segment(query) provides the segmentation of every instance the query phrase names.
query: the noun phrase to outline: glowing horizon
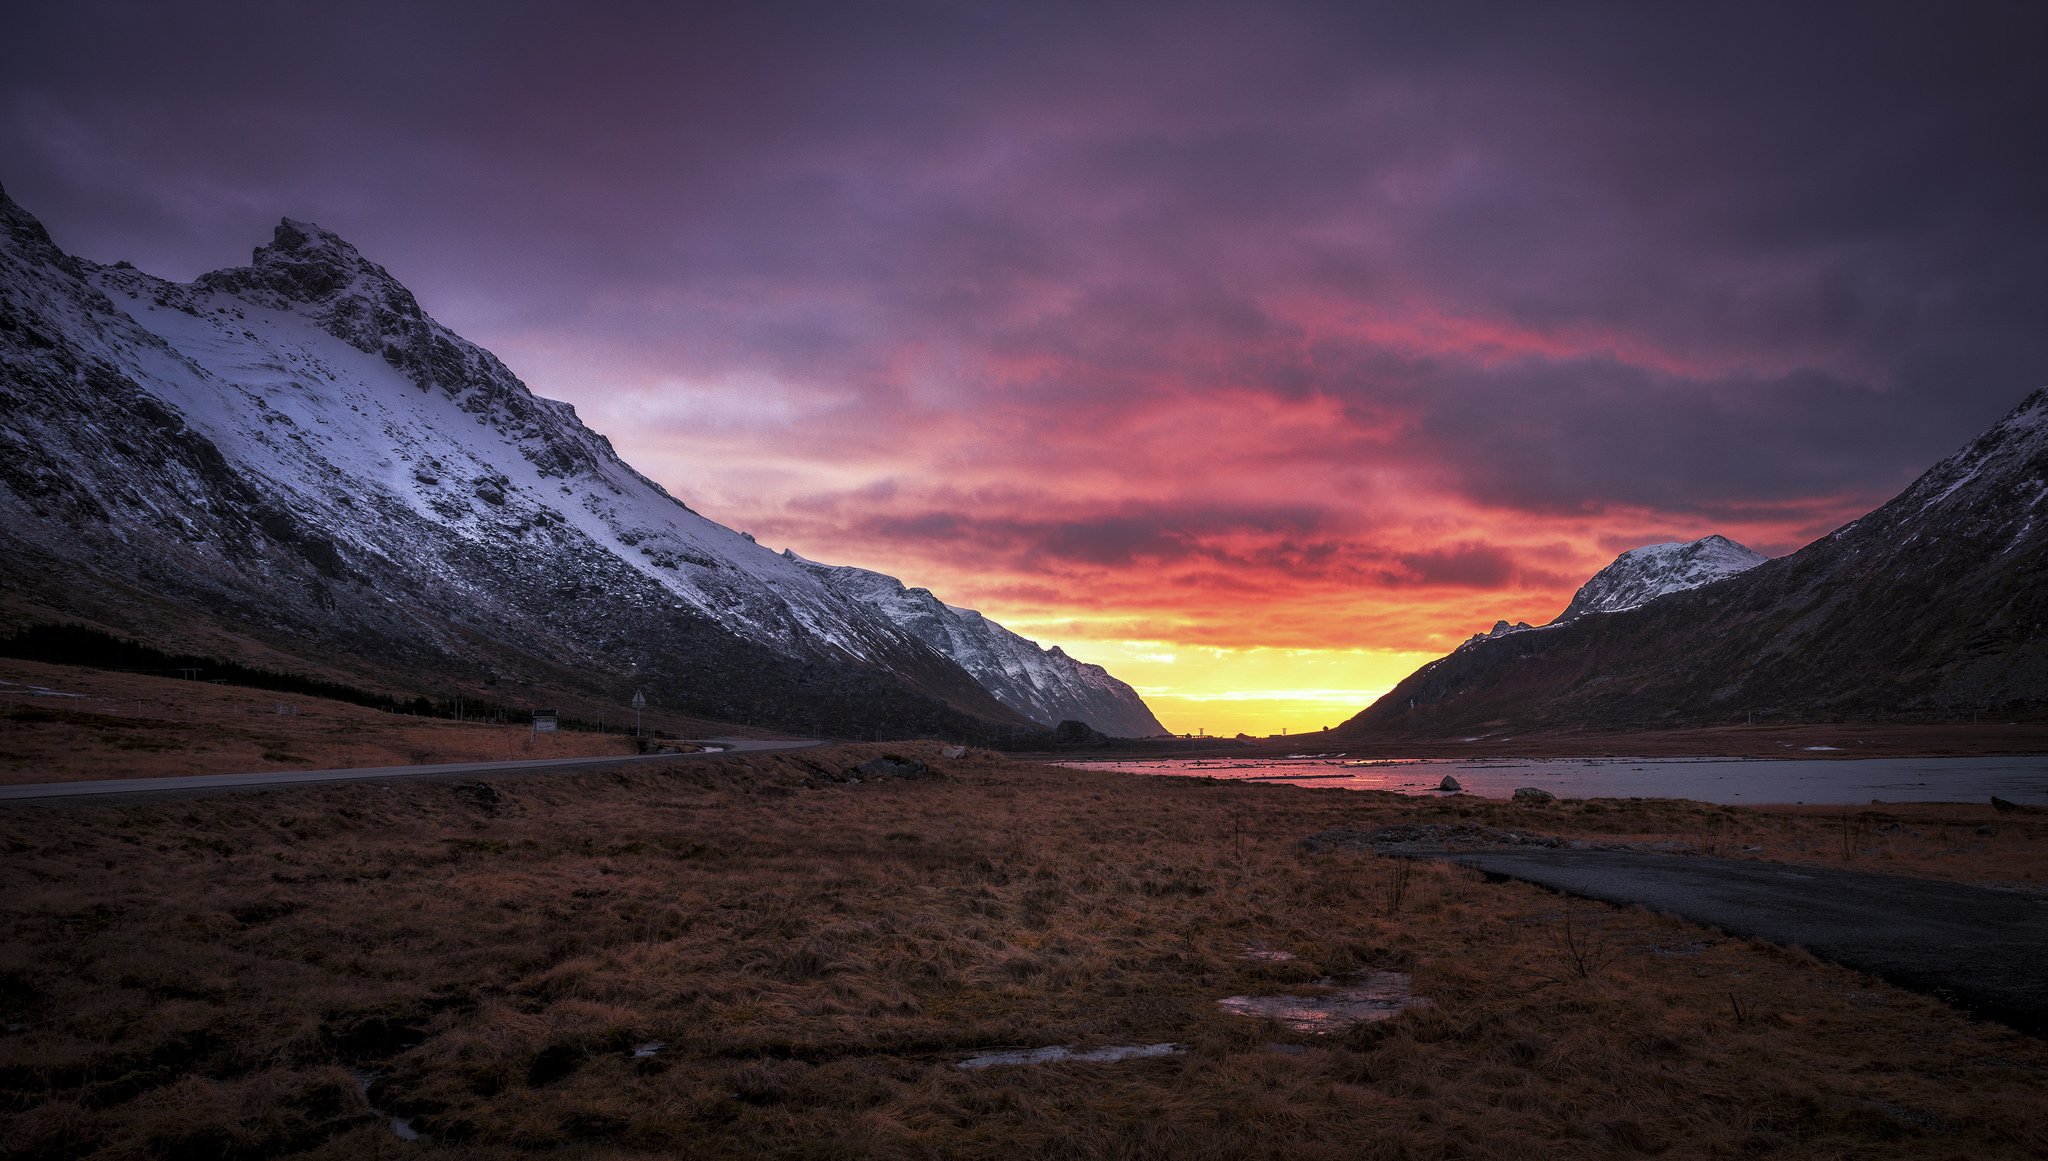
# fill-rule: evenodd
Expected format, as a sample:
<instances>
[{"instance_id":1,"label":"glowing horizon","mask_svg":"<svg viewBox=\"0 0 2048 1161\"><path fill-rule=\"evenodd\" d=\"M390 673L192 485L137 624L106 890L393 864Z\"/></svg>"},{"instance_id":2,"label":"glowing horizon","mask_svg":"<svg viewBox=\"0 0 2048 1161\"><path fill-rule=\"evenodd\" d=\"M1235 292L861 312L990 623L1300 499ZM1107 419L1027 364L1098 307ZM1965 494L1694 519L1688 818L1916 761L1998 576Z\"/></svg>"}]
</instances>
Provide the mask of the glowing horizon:
<instances>
[{"instance_id":1,"label":"glowing horizon","mask_svg":"<svg viewBox=\"0 0 2048 1161\"><path fill-rule=\"evenodd\" d=\"M283 215L332 228L404 282L436 318L499 355L541 395L569 401L637 467L707 516L815 560L877 569L1105 668L1141 690L1170 728L1221 733L1319 730L1498 619L1548 621L1585 579L1624 549L1721 533L1772 555L1790 552L1883 501L2048 379L2038 271L2048 266L2047 74L2032 57L2037 31L2019 8L1334 3L605 5L566 20L539 5L181 7L81 3L24 7L0 45L0 176L69 252L182 280L241 261Z\"/></svg>"}]
</instances>

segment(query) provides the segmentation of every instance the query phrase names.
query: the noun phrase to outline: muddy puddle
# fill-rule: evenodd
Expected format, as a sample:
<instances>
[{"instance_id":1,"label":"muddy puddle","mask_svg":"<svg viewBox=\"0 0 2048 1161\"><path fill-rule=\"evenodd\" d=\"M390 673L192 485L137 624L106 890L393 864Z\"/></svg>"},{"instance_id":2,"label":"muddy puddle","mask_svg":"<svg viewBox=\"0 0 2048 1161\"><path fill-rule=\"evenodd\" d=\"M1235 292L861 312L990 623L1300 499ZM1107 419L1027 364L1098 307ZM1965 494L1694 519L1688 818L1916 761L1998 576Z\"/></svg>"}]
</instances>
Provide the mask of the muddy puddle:
<instances>
[{"instance_id":1,"label":"muddy puddle","mask_svg":"<svg viewBox=\"0 0 2048 1161\"><path fill-rule=\"evenodd\" d=\"M1146 1045L1112 1046L1083 1051L1061 1046L980 1054L959 1062L954 1067L959 1069L974 1070L1000 1066L1072 1062L1095 1063L1176 1055L1186 1050L1180 1045L1171 1042Z\"/></svg>"},{"instance_id":2,"label":"muddy puddle","mask_svg":"<svg viewBox=\"0 0 2048 1161\"><path fill-rule=\"evenodd\" d=\"M1339 1033L1359 1024L1388 1019L1408 1009L1431 1006L1429 999L1412 995L1410 975L1393 972L1364 972L1339 980L1319 980L1318 986L1329 990L1313 995L1233 996L1216 1001L1226 1011L1249 1018L1273 1020L1294 1031L1313 1034Z\"/></svg>"}]
</instances>

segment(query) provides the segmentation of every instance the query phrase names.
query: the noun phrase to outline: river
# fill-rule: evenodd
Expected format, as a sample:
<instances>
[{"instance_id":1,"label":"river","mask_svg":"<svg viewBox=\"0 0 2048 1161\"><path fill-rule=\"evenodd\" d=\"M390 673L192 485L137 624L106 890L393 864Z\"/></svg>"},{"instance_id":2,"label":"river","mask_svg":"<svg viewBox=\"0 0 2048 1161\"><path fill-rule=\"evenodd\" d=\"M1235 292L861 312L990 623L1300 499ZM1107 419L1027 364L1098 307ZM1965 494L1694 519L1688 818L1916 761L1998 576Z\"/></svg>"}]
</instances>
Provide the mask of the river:
<instances>
[{"instance_id":1,"label":"river","mask_svg":"<svg viewBox=\"0 0 2048 1161\"><path fill-rule=\"evenodd\" d=\"M2021 803L2048 804L2048 756L2005 757L1748 759L1744 758L1446 759L1379 761L1319 756L1279 759L1188 759L1133 761L1075 761L1061 764L1079 769L1108 769L1142 774L1285 783L1318 788L1434 794L1444 775L1452 775L1467 793L1506 799L1517 787L1539 787L1561 798L1622 797L1680 798L1720 804L1862 804L1872 802L1985 802L1991 795Z\"/></svg>"}]
</instances>

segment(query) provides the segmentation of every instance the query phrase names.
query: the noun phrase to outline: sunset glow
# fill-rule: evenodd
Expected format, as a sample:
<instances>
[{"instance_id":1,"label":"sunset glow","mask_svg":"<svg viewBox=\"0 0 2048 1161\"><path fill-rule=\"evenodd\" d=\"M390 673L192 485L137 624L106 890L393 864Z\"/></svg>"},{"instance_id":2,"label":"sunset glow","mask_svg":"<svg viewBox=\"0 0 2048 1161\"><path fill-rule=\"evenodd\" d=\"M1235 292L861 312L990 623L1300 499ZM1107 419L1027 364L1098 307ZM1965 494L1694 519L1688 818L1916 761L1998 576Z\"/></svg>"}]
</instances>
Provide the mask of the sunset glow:
<instances>
[{"instance_id":1,"label":"sunset glow","mask_svg":"<svg viewBox=\"0 0 2048 1161\"><path fill-rule=\"evenodd\" d=\"M38 55L8 61L7 184L71 250L182 278L242 261L280 212L337 230L407 283L434 316L502 356L538 393L570 402L637 467L703 514L812 559L885 571L1123 677L1176 732L1304 732L1339 723L1411 670L1499 620L1549 621L1591 573L1637 545L1721 533L1772 555L1792 551L1879 503L2041 381L2041 199L2020 38L1964 35L1930 18L1617 5L1546 16L1519 4L1455 14L1412 5L1408 4L677 6L559 24L542 8L508 4L493 20L449 25L433 5L303 13L292 54L248 51L254 21L136 10L120 34L52 10ZM270 127L251 134L251 86Z\"/></svg>"}]
</instances>

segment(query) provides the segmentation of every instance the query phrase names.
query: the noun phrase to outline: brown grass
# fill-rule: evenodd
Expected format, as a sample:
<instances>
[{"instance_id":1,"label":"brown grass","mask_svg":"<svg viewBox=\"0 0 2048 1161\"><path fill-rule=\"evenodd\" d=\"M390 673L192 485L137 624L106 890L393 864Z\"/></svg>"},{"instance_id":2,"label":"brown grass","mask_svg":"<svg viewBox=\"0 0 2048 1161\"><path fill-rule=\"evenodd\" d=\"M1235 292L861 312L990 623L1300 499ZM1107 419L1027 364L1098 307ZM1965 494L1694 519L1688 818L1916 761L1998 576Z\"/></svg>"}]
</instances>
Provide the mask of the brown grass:
<instances>
[{"instance_id":1,"label":"brown grass","mask_svg":"<svg viewBox=\"0 0 2048 1161\"><path fill-rule=\"evenodd\" d=\"M1458 794L1416 803L1413 809L1421 821L1459 820L1506 829L1679 853L1844 867L1856 870L1996 885L2048 893L2048 812L2000 813L1988 804L1906 803L1859 806L1823 805L1722 806L1672 799L1586 799L1535 805Z\"/></svg>"},{"instance_id":2,"label":"brown grass","mask_svg":"<svg viewBox=\"0 0 2048 1161\"><path fill-rule=\"evenodd\" d=\"M534 735L527 725L498 726L396 715L339 701L168 678L4 659L1 663L0 705L0 785L54 781L551 757L576 757L635 752L630 740L616 732ZM31 693L33 685L79 697L56 697Z\"/></svg>"},{"instance_id":3,"label":"brown grass","mask_svg":"<svg viewBox=\"0 0 2048 1161\"><path fill-rule=\"evenodd\" d=\"M1469 803L1076 771L900 746L853 746L781 757L494 780L495 796L448 784L342 785L158 803L16 807L0 815L6 878L0 968L0 1157L672 1156L1097 1158L1624 1157L2021 1157L2048 1151L2048 1046L1843 969L1650 914L1580 903L1443 865L1292 850L1305 834L1475 810ZM1224 995L1313 991L1319 978L1368 968L1408 972L1436 1006L1330 1038L1294 1034L1218 1011ZM982 1048L1171 1042L1190 1050L1164 1059L959 1071L952 1064ZM946 777L835 786L823 778L882 752L910 752ZM1661 834L1626 803L1562 810L1599 833ZM430 1141L403 1146L358 1095L350 1070L372 1074L371 1103L416 1119ZM1733 829L1782 823L1709 807ZM1289 963L1240 958L1252 946L1294 952ZM653 1039L669 1049L635 1062L629 1049Z\"/></svg>"}]
</instances>

